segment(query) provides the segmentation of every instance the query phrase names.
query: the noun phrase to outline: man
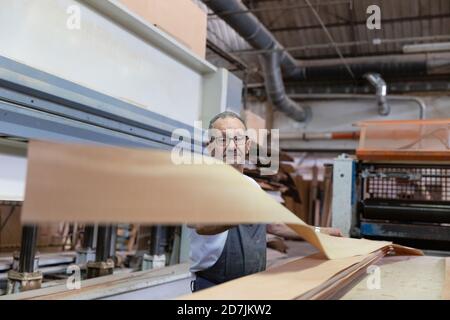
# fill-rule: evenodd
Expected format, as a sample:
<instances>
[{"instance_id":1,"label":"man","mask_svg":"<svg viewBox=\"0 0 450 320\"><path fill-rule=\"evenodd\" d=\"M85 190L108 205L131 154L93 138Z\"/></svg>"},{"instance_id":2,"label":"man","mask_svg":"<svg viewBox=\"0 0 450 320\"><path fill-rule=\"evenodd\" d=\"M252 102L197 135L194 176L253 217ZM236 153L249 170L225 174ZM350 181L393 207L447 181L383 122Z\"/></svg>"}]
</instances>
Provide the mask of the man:
<instances>
[{"instance_id":1,"label":"man","mask_svg":"<svg viewBox=\"0 0 450 320\"><path fill-rule=\"evenodd\" d=\"M191 272L195 273L196 277L192 284L192 291L197 291L240 277L265 270L266 266L266 231L289 239L301 239L296 233L284 224L274 224L270 225L258 224L250 225L189 225L190 229L191 250L190 257L192 262ZM208 149L211 156L221 159L233 166L239 172L243 173L245 159L250 150L251 142L245 133L247 129L243 120L233 112L224 112L215 116L210 122L209 126L210 140L208 144ZM322 228L320 232L341 237L340 231L332 228ZM247 177L255 186L260 187L253 179Z\"/></svg>"}]
</instances>

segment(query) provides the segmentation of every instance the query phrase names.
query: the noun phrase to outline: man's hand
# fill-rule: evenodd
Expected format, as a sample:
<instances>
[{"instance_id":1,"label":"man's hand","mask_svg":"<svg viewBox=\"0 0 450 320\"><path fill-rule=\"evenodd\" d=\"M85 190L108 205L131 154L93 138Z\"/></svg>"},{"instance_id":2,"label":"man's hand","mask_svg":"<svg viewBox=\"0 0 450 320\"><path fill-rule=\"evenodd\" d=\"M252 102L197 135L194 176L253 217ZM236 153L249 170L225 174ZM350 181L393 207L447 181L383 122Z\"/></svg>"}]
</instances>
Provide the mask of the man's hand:
<instances>
[{"instance_id":1,"label":"man's hand","mask_svg":"<svg viewBox=\"0 0 450 320\"><path fill-rule=\"evenodd\" d=\"M343 235L340 230L341 229L335 228L320 228L320 233L327 234L327 235L339 237L343 237Z\"/></svg>"},{"instance_id":2,"label":"man's hand","mask_svg":"<svg viewBox=\"0 0 450 320\"><path fill-rule=\"evenodd\" d=\"M274 224L269 224L266 226L268 234L272 234L281 237L287 240L302 240L302 238L294 231L288 226L286 224L280 223L272 223Z\"/></svg>"},{"instance_id":3,"label":"man's hand","mask_svg":"<svg viewBox=\"0 0 450 320\"><path fill-rule=\"evenodd\" d=\"M278 223L280 224L268 224L267 227L267 232L284 238L287 240L302 240L302 238L294 231L288 226L285 224ZM341 232L338 228L320 228L320 233L338 237L343 237L342 233ZM314 228L313 226L310 227Z\"/></svg>"}]
</instances>

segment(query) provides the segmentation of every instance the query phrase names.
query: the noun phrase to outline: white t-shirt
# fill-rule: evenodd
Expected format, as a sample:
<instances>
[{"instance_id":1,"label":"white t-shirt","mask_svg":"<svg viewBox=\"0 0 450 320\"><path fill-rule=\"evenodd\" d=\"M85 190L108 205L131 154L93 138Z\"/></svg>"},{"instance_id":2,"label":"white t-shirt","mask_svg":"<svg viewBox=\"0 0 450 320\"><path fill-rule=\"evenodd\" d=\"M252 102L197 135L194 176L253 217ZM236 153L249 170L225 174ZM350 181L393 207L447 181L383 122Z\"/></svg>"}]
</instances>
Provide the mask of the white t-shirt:
<instances>
[{"instance_id":1,"label":"white t-shirt","mask_svg":"<svg viewBox=\"0 0 450 320\"><path fill-rule=\"evenodd\" d=\"M190 257L191 263L190 270L192 273L207 269L215 264L221 255L225 245L227 238L228 234L228 230L218 234L214 235L199 235L193 228L189 228L190 248ZM256 186L259 187L259 186L255 180L247 176L244 176Z\"/></svg>"}]
</instances>

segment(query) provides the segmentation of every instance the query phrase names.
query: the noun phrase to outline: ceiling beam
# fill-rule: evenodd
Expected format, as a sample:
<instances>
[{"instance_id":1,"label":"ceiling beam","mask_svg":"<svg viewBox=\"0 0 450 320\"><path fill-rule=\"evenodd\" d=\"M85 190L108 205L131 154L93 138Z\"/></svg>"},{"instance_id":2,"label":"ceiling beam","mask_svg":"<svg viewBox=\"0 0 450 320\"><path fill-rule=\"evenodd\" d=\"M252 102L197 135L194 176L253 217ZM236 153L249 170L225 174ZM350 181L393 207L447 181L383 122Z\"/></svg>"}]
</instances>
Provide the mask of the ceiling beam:
<instances>
[{"instance_id":1,"label":"ceiling beam","mask_svg":"<svg viewBox=\"0 0 450 320\"><path fill-rule=\"evenodd\" d=\"M247 6L249 9L245 10L224 12L220 14L221 17L226 16L242 14L253 13L265 12L269 11L273 12L278 11L282 11L296 9L308 9L309 7L306 3L298 4L289 4L287 5L279 4L275 7L268 6L262 7L255 5L260 2L256 2L254 4L250 1ZM327 7L337 5L345 5L350 6L350 0L329 0L331 1L314 2L313 6L323 6ZM209 13L208 15L210 18L218 15L214 13Z\"/></svg>"},{"instance_id":2,"label":"ceiling beam","mask_svg":"<svg viewBox=\"0 0 450 320\"><path fill-rule=\"evenodd\" d=\"M366 40L361 40L354 42L340 42L336 43L336 46L341 47L364 46L368 46L388 44L404 44L416 42L421 42L425 41L429 42L448 41L450 40L450 35L437 35L433 36L417 37L393 38L377 38ZM319 43L317 44L312 44L297 46L285 47L281 49L251 50L245 50L233 51L232 53L236 55L252 55L275 51L283 51L292 52L307 51L313 49L327 49L332 48L332 43Z\"/></svg>"},{"instance_id":3,"label":"ceiling beam","mask_svg":"<svg viewBox=\"0 0 450 320\"><path fill-rule=\"evenodd\" d=\"M227 52L208 39L207 42L207 48L222 58L238 68L240 70L245 71L249 68L248 67L241 59L235 56L231 53Z\"/></svg>"},{"instance_id":4,"label":"ceiling beam","mask_svg":"<svg viewBox=\"0 0 450 320\"><path fill-rule=\"evenodd\" d=\"M394 23L420 21L438 19L450 18L450 13L444 13L446 14L441 14L418 16L402 17L386 19L381 19L381 24L390 24ZM301 31L306 30L321 29L322 27L319 23L314 25L304 26L292 26L272 28L268 29L273 33L291 31ZM366 20L361 21L354 21L353 24L339 22L335 23L327 23L327 28L349 27L361 25L366 25Z\"/></svg>"}]
</instances>

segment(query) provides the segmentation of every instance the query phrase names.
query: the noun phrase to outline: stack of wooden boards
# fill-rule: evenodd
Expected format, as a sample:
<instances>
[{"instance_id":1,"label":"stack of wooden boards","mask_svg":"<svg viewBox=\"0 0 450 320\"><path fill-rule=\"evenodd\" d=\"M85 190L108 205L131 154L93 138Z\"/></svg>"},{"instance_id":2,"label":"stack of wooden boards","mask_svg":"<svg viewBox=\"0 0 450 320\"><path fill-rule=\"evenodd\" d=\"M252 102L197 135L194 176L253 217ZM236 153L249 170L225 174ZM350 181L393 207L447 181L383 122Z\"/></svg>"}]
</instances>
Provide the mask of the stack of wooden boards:
<instances>
[{"instance_id":1,"label":"stack of wooden boards","mask_svg":"<svg viewBox=\"0 0 450 320\"><path fill-rule=\"evenodd\" d=\"M235 280L179 298L190 300L204 299L209 300L222 299L265 300L271 299L310 300L336 299L341 297L368 272L368 267L376 263L387 254L407 255L420 254L420 251L394 245L389 248L384 248L368 255L332 260L327 260L322 254L316 254L295 260L263 272ZM446 258L442 288L442 292L431 292L434 299L441 298L445 300L450 300L450 258ZM432 268L424 268L423 259L421 263L416 263L413 270L421 267L425 275L422 280L430 280L430 272L437 272ZM404 297L414 298L414 293L409 292L401 296L384 294L384 299L398 299ZM405 291L409 288L413 291L420 283L420 279L415 283L408 279L409 287L404 287ZM414 257L405 257L410 261L414 261ZM423 292L419 291L418 296L423 297ZM417 261L426 257L416 257ZM427 287L422 282L422 287ZM397 262L389 262L394 264Z\"/></svg>"},{"instance_id":2,"label":"stack of wooden boards","mask_svg":"<svg viewBox=\"0 0 450 320\"><path fill-rule=\"evenodd\" d=\"M289 300L306 300L332 299L342 296L354 280L358 279L361 274L366 272L366 268L380 259L386 254L388 249L386 248L367 255L331 260L326 259L321 253L298 259L272 269L228 282L211 288L200 291L188 296L181 297L181 299L219 299L270 300L274 299Z\"/></svg>"},{"instance_id":3,"label":"stack of wooden boards","mask_svg":"<svg viewBox=\"0 0 450 320\"><path fill-rule=\"evenodd\" d=\"M256 167L248 167L244 169L244 174L249 176L256 180L262 189L272 195L279 195L280 202L287 208L305 222L312 225L324 227L331 227L331 221L332 181L332 157L322 158L317 158L313 155L303 154L299 157L294 157L282 152L280 159L280 167L277 173L273 175L262 175L260 169Z\"/></svg>"}]
</instances>

